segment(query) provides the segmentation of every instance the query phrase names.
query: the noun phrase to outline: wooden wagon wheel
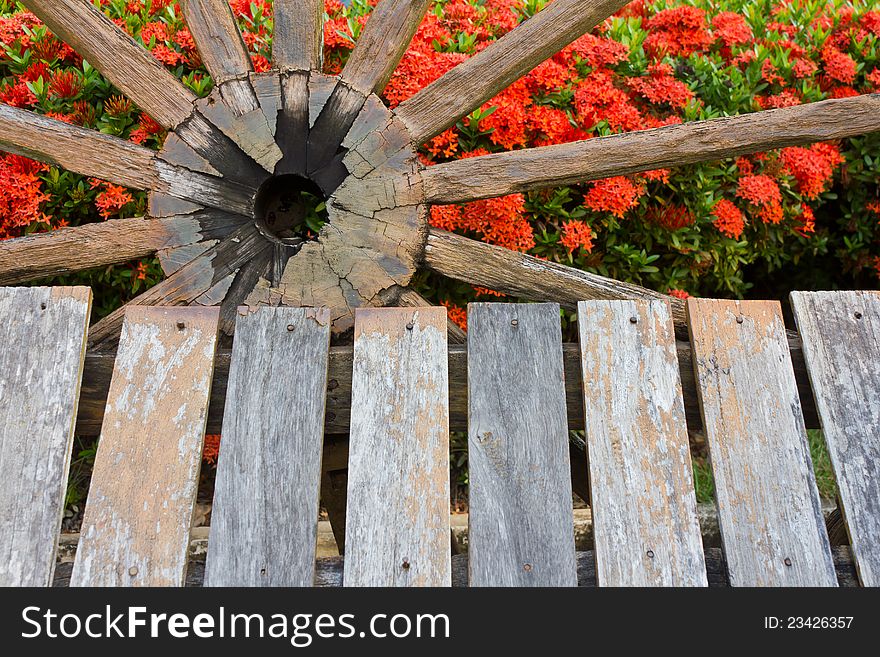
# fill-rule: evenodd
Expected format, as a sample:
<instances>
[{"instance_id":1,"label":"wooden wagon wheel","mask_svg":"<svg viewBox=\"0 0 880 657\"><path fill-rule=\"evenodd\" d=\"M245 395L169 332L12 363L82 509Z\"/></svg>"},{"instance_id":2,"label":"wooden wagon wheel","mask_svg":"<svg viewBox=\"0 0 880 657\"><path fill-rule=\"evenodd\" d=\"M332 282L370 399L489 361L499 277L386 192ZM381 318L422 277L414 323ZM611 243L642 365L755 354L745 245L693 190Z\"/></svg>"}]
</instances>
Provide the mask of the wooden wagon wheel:
<instances>
[{"instance_id":1,"label":"wooden wagon wheel","mask_svg":"<svg viewBox=\"0 0 880 657\"><path fill-rule=\"evenodd\" d=\"M180 0L185 19L216 88L208 98L197 100L182 83L87 0L24 0L24 4L141 108L170 131L161 152L15 108L0 106L0 148L132 188L150 190L149 216L80 226L0 243L0 283L9 284L159 254L168 278L129 303L143 305L220 304L223 329L230 332L237 305L280 304L330 307L336 333L351 327L356 306L426 304L408 285L421 265L454 279L528 299L555 300L567 306L588 298L668 298L678 327L685 325L683 302L666 295L429 228L427 205L461 202L726 157L880 130L880 95L874 94L563 144L481 156L424 168L415 155L416 148L460 119L626 4L626 0L555 0L538 13L395 108L389 111L378 98L432 0L383 0L376 6L338 79L321 74L323 0L275 0L274 70L256 75L227 0ZM328 199L329 219L313 241L290 239L284 229L301 221L281 197L288 190L315 190ZM98 322L89 333L93 345L110 345L118 334L124 308Z\"/></svg>"}]
</instances>

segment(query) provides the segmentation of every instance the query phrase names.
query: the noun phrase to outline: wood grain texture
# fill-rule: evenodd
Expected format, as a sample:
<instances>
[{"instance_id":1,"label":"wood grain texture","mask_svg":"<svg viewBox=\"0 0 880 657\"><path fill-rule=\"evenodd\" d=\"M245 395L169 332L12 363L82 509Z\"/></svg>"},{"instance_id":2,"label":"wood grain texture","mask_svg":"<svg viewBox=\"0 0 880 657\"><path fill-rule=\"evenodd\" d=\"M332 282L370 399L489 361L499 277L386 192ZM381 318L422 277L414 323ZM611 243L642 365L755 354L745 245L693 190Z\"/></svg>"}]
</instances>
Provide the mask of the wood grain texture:
<instances>
[{"instance_id":1,"label":"wood grain texture","mask_svg":"<svg viewBox=\"0 0 880 657\"><path fill-rule=\"evenodd\" d=\"M151 255L161 249L180 245L182 240L193 239L199 232L185 217L158 219L134 217L78 226L7 240L0 241L0 285L7 285L113 264L118 264Z\"/></svg>"},{"instance_id":2,"label":"wood grain texture","mask_svg":"<svg viewBox=\"0 0 880 657\"><path fill-rule=\"evenodd\" d=\"M688 308L694 363L715 484L720 529L731 581L733 586L837 586L836 578L787 345L779 302L689 299Z\"/></svg>"},{"instance_id":3,"label":"wood grain texture","mask_svg":"<svg viewBox=\"0 0 880 657\"><path fill-rule=\"evenodd\" d=\"M586 272L474 240L434 228L430 228L424 258L424 265L445 276L521 298L539 301L551 300L573 310L579 301L591 299L629 299L666 300L670 305L674 321L679 331L686 331L686 317L684 301L649 289Z\"/></svg>"},{"instance_id":4,"label":"wood grain texture","mask_svg":"<svg viewBox=\"0 0 880 657\"><path fill-rule=\"evenodd\" d=\"M226 181L232 181L249 186L254 192L268 176L268 172L243 151L238 144L204 116L197 107L195 112L175 130L175 134L195 152L210 163ZM226 116L227 126L235 121L227 111ZM199 101L203 106L211 102L210 98ZM163 157L166 150L163 146Z\"/></svg>"},{"instance_id":5,"label":"wood grain texture","mask_svg":"<svg viewBox=\"0 0 880 657\"><path fill-rule=\"evenodd\" d=\"M198 112L230 139L244 154L262 167L265 171L264 176L274 171L275 164L281 159L282 154L275 142L275 137L250 81L249 76L228 80L214 88L208 97L197 101L196 106Z\"/></svg>"},{"instance_id":6,"label":"wood grain texture","mask_svg":"<svg viewBox=\"0 0 880 657\"><path fill-rule=\"evenodd\" d=\"M92 326L89 343L94 347L104 349L112 348L115 344L125 316L129 309L136 306L168 306L188 304L271 246L260 234L252 224L247 224L184 266L166 279L136 297Z\"/></svg>"},{"instance_id":7,"label":"wood grain texture","mask_svg":"<svg viewBox=\"0 0 880 657\"><path fill-rule=\"evenodd\" d=\"M0 586L48 586L52 584L56 548L64 507L91 303L91 290L85 287L0 288L0 466L4 475L0 478Z\"/></svg>"},{"instance_id":8,"label":"wood grain texture","mask_svg":"<svg viewBox=\"0 0 880 657\"><path fill-rule=\"evenodd\" d=\"M321 71L323 63L323 22L324 4L323 0L274 0L274 30L272 48L272 57L274 66L282 71L291 69L305 71Z\"/></svg>"},{"instance_id":9,"label":"wood grain texture","mask_svg":"<svg viewBox=\"0 0 880 657\"><path fill-rule=\"evenodd\" d=\"M71 586L183 586L192 516L196 497L217 335L218 308L134 308L129 309L123 329L95 463L71 582Z\"/></svg>"},{"instance_id":10,"label":"wood grain texture","mask_svg":"<svg viewBox=\"0 0 880 657\"><path fill-rule=\"evenodd\" d=\"M836 477L840 500L860 580L864 586L880 586L880 297L876 291L855 291L851 292L792 292L791 302L803 343L804 357L810 374L825 440Z\"/></svg>"},{"instance_id":11,"label":"wood grain texture","mask_svg":"<svg viewBox=\"0 0 880 657\"><path fill-rule=\"evenodd\" d=\"M554 0L530 18L474 56L460 64L431 84L399 105L395 112L408 127L414 141L420 143L441 132L497 94L545 60L588 31L626 4L627 0Z\"/></svg>"},{"instance_id":12,"label":"wood grain texture","mask_svg":"<svg viewBox=\"0 0 880 657\"><path fill-rule=\"evenodd\" d=\"M159 180L154 167L155 151L113 136L70 124L25 110L0 104L0 149L60 167L76 173L95 177L121 185L137 189L152 189Z\"/></svg>"},{"instance_id":13,"label":"wood grain texture","mask_svg":"<svg viewBox=\"0 0 880 657\"><path fill-rule=\"evenodd\" d=\"M251 60L228 1L224 0L181 0L181 7L186 24L194 40L199 53L204 64L216 85L246 75L253 70Z\"/></svg>"},{"instance_id":14,"label":"wood grain texture","mask_svg":"<svg viewBox=\"0 0 880 657\"><path fill-rule=\"evenodd\" d=\"M253 312L243 307L237 321L214 495L210 536L211 548L207 557L205 584L212 586L312 586L314 577L330 325L328 310L291 308L262 308Z\"/></svg>"},{"instance_id":15,"label":"wood grain texture","mask_svg":"<svg viewBox=\"0 0 880 657\"><path fill-rule=\"evenodd\" d=\"M576 568L561 337L560 310L558 304L509 304L469 303L468 307L469 469L469 573L471 586L576 586Z\"/></svg>"},{"instance_id":16,"label":"wood grain texture","mask_svg":"<svg viewBox=\"0 0 880 657\"><path fill-rule=\"evenodd\" d=\"M276 170L278 174L290 173L302 175L306 173L309 127L309 73L294 71L281 77L283 108L278 118L277 142L283 154L283 158L278 164Z\"/></svg>"},{"instance_id":17,"label":"wood grain texture","mask_svg":"<svg viewBox=\"0 0 880 657\"><path fill-rule=\"evenodd\" d=\"M353 413L350 435L345 577L347 586L447 586L451 585L449 505L447 338L445 307L421 309L362 309L356 314L352 392Z\"/></svg>"},{"instance_id":18,"label":"wood grain texture","mask_svg":"<svg viewBox=\"0 0 880 657\"><path fill-rule=\"evenodd\" d=\"M585 407L585 419L598 580L599 586L707 586L706 572L695 498L691 460L672 321L668 305L662 301L583 301L577 305Z\"/></svg>"},{"instance_id":19,"label":"wood grain texture","mask_svg":"<svg viewBox=\"0 0 880 657\"><path fill-rule=\"evenodd\" d=\"M422 174L427 202L432 203L454 203L582 182L654 169L722 159L755 152L825 140L839 139L880 130L880 93L829 100L792 107L609 136L557 145L532 148L471 158L429 167Z\"/></svg>"},{"instance_id":20,"label":"wood grain texture","mask_svg":"<svg viewBox=\"0 0 880 657\"><path fill-rule=\"evenodd\" d=\"M181 82L144 48L118 27L88 0L25 0L24 4L45 23L57 37L72 47L138 106L166 128L174 128L190 115L195 97Z\"/></svg>"},{"instance_id":21,"label":"wood grain texture","mask_svg":"<svg viewBox=\"0 0 880 657\"><path fill-rule=\"evenodd\" d=\"M92 436L99 434L113 365L112 353L91 349L87 354L77 422L77 434ZM337 346L330 349L330 370L327 395L327 411L325 427L328 433L348 433L350 425L353 351L351 346ZM450 343L448 352L450 428L454 431L466 431L468 398L467 383L467 350L465 345ZM563 344L566 400L569 429L584 430L584 399L581 387L581 373L580 352L577 344ZM679 340L676 344L680 376L683 388L687 426L690 431L699 431L702 426L690 344ZM220 433L225 399L225 393L231 355L227 348L218 351L209 417L209 433ZM799 341L794 341L789 347L808 428L820 428Z\"/></svg>"},{"instance_id":22,"label":"wood grain texture","mask_svg":"<svg viewBox=\"0 0 880 657\"><path fill-rule=\"evenodd\" d=\"M365 95L382 93L393 72L409 45L432 0L381 0L372 11L340 76L347 83Z\"/></svg>"}]
</instances>

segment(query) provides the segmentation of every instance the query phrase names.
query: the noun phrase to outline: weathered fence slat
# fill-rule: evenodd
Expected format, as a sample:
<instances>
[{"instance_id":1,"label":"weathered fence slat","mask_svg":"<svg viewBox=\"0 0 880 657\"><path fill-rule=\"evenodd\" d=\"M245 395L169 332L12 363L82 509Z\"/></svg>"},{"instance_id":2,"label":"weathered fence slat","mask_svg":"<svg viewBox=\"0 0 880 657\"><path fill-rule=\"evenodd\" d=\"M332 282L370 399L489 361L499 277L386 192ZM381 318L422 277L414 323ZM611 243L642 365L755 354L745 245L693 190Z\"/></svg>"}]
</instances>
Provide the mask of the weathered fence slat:
<instances>
[{"instance_id":1,"label":"weathered fence slat","mask_svg":"<svg viewBox=\"0 0 880 657\"><path fill-rule=\"evenodd\" d=\"M837 586L837 582L820 503L779 302L692 299L687 302L696 376L715 482L720 528L732 586Z\"/></svg>"},{"instance_id":2,"label":"weathered fence slat","mask_svg":"<svg viewBox=\"0 0 880 657\"><path fill-rule=\"evenodd\" d=\"M449 586L451 582L449 505L447 333L445 308L360 309L355 317L351 429L350 433L345 575L345 586Z\"/></svg>"},{"instance_id":3,"label":"weathered fence slat","mask_svg":"<svg viewBox=\"0 0 880 657\"><path fill-rule=\"evenodd\" d=\"M566 410L561 339L560 310L557 304L521 304L473 303L468 305L469 473L469 574L471 586L577 586Z\"/></svg>"},{"instance_id":4,"label":"weathered fence slat","mask_svg":"<svg viewBox=\"0 0 880 657\"><path fill-rule=\"evenodd\" d=\"M585 407L586 436L593 515L598 582L600 586L708 586L693 483L693 477L672 318L668 304L663 301L583 301L577 306Z\"/></svg>"},{"instance_id":5,"label":"weathered fence slat","mask_svg":"<svg viewBox=\"0 0 880 657\"><path fill-rule=\"evenodd\" d=\"M328 309L265 307L252 311L242 307L237 320L216 479L205 584L211 586L312 586L314 575L330 328L330 318Z\"/></svg>"},{"instance_id":6,"label":"weathered fence slat","mask_svg":"<svg viewBox=\"0 0 880 657\"><path fill-rule=\"evenodd\" d=\"M219 308L135 307L127 309L115 363L71 584L77 586L183 586L191 523L196 494L213 369Z\"/></svg>"},{"instance_id":7,"label":"weathered fence slat","mask_svg":"<svg viewBox=\"0 0 880 657\"><path fill-rule=\"evenodd\" d=\"M63 512L91 304L91 290L86 287L0 288L0 473L0 586L50 586L55 564L55 553Z\"/></svg>"},{"instance_id":8,"label":"weathered fence slat","mask_svg":"<svg viewBox=\"0 0 880 657\"><path fill-rule=\"evenodd\" d=\"M841 503L860 580L864 586L880 586L880 295L874 291L848 292L792 292L791 299L826 443L837 481Z\"/></svg>"}]
</instances>

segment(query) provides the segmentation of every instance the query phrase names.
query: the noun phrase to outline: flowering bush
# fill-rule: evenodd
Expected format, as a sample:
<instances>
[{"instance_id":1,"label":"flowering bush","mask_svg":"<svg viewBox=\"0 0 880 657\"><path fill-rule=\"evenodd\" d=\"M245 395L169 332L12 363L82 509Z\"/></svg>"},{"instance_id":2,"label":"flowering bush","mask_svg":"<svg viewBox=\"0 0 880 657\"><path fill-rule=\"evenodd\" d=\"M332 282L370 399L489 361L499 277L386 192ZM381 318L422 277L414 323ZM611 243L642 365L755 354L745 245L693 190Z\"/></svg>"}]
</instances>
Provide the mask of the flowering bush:
<instances>
[{"instance_id":1,"label":"flowering bush","mask_svg":"<svg viewBox=\"0 0 880 657\"><path fill-rule=\"evenodd\" d=\"M875 286L880 267L880 138L877 134L840 142L790 148L720 162L653 171L574 186L432 209L431 224L541 257L675 294L780 296L793 287ZM420 155L427 165L453 159L872 92L880 90L880 13L862 0L680 0L676 2L637 0L425 145ZM0 101L158 148L164 132L19 4L0 0ZM0 239L144 212L145 195L11 155L0 155ZM385 90L385 99L392 108L538 11L547 0L449 0L433 5ZM101 7L201 97L212 88L175 0L100 0ZM67 277L96 287L100 315L161 277L153 259ZM369 0L353 0L350 7L326 0L325 70L340 72L372 8ZM230 0L258 71L267 70L271 51L272 6L269 0ZM490 292L421 274L417 282L424 293L447 304L456 320L464 323L463 303Z\"/></svg>"}]
</instances>

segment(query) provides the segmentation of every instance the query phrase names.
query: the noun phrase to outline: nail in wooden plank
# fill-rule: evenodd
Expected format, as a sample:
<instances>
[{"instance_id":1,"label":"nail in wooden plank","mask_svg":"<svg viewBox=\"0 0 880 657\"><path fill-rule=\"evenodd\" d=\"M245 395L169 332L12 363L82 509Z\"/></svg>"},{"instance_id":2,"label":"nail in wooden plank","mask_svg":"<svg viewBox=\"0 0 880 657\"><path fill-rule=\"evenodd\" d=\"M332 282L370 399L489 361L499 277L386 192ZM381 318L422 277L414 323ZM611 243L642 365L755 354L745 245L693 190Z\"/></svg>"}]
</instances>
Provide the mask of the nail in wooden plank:
<instances>
[{"instance_id":1,"label":"nail in wooden plank","mask_svg":"<svg viewBox=\"0 0 880 657\"><path fill-rule=\"evenodd\" d=\"M118 349L71 582L71 586L183 586L191 524L196 495L212 377L219 308L132 307L127 310Z\"/></svg>"},{"instance_id":2,"label":"nail in wooden plank","mask_svg":"<svg viewBox=\"0 0 880 657\"><path fill-rule=\"evenodd\" d=\"M451 586L449 503L447 334L445 307L413 309L395 308L358 310L355 316L351 430L350 434L346 536L345 586Z\"/></svg>"},{"instance_id":3,"label":"nail in wooden plank","mask_svg":"<svg viewBox=\"0 0 880 657\"><path fill-rule=\"evenodd\" d=\"M30 288L0 288L0 473L0 586L49 586L52 582L58 533L61 525L85 352L86 339L92 296L89 287L34 287Z\"/></svg>"},{"instance_id":4,"label":"nail in wooden plank","mask_svg":"<svg viewBox=\"0 0 880 657\"><path fill-rule=\"evenodd\" d=\"M669 306L665 301L581 301L578 310L585 418L598 580L599 586L707 586L706 568L696 507L692 468L672 318Z\"/></svg>"},{"instance_id":5,"label":"nail in wooden plank","mask_svg":"<svg viewBox=\"0 0 880 657\"><path fill-rule=\"evenodd\" d=\"M312 586L314 578L331 313L326 309L265 307L252 311L243 306L237 319L215 487L205 586Z\"/></svg>"},{"instance_id":6,"label":"nail in wooden plank","mask_svg":"<svg viewBox=\"0 0 880 657\"><path fill-rule=\"evenodd\" d=\"M825 440L837 481L840 499L860 580L864 586L880 586L880 295L875 291L852 291L848 292L792 292L791 299Z\"/></svg>"},{"instance_id":7,"label":"nail in wooden plank","mask_svg":"<svg viewBox=\"0 0 880 657\"><path fill-rule=\"evenodd\" d=\"M471 586L577 586L576 568L560 318L559 304L508 304L472 303L468 305L469 477L470 490L469 563Z\"/></svg>"},{"instance_id":8,"label":"nail in wooden plank","mask_svg":"<svg viewBox=\"0 0 880 657\"><path fill-rule=\"evenodd\" d=\"M837 581L817 489L779 302L690 299L687 306L697 383L715 483L720 528L732 586L837 586Z\"/></svg>"}]
</instances>

